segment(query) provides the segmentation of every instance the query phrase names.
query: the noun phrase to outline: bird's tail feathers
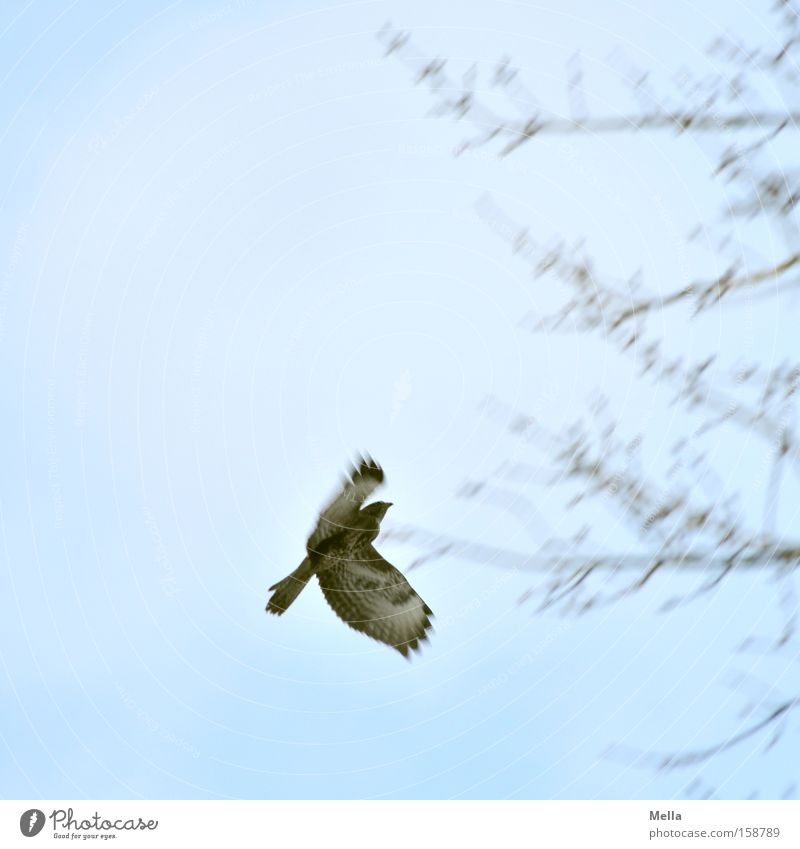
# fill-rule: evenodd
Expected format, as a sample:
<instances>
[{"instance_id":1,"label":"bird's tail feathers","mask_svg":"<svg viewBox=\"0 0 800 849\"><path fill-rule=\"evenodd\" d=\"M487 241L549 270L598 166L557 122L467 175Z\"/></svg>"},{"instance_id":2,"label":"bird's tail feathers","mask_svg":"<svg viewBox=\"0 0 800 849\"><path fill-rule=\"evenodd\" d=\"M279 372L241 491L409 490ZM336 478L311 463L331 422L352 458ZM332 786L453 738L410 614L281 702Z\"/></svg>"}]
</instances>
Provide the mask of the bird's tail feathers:
<instances>
[{"instance_id":1,"label":"bird's tail feathers","mask_svg":"<svg viewBox=\"0 0 800 849\"><path fill-rule=\"evenodd\" d=\"M305 558L298 568L289 575L274 585L269 590L274 592L269 599L265 611L279 616L284 613L295 600L313 575L313 570L309 558Z\"/></svg>"}]
</instances>

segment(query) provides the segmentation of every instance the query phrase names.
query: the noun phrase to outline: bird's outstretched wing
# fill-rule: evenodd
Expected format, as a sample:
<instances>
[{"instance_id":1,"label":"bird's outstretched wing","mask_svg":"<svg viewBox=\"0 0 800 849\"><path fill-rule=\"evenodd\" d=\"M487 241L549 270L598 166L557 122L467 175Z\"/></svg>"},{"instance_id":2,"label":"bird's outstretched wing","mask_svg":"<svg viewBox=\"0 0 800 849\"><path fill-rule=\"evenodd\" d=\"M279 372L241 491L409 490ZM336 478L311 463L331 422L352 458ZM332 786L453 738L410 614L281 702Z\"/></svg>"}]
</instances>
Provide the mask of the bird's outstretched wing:
<instances>
[{"instance_id":1,"label":"bird's outstretched wing","mask_svg":"<svg viewBox=\"0 0 800 849\"><path fill-rule=\"evenodd\" d=\"M370 545L363 549L363 559L337 559L334 564L317 573L320 586L328 604L339 617L352 628L395 648L407 658L410 650L418 649L420 641L427 640L427 630L432 627L430 618L432 611L410 585L402 573L389 563Z\"/></svg>"},{"instance_id":2,"label":"bird's outstretched wing","mask_svg":"<svg viewBox=\"0 0 800 849\"><path fill-rule=\"evenodd\" d=\"M384 476L382 468L371 458L359 458L358 465L353 467L344 481L341 489L321 513L316 526L308 540L306 548L310 551L315 550L322 541L355 525L358 513L366 498L383 482Z\"/></svg>"}]
</instances>

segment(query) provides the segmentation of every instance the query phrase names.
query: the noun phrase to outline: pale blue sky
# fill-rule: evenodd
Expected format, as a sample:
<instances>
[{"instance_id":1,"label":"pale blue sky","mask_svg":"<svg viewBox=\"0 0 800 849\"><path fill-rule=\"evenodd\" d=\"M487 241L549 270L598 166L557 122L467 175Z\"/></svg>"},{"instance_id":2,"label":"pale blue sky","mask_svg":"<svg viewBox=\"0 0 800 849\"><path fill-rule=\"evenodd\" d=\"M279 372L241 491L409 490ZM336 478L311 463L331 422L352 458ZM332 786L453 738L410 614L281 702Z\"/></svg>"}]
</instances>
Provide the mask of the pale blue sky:
<instances>
[{"instance_id":1,"label":"pale blue sky","mask_svg":"<svg viewBox=\"0 0 800 849\"><path fill-rule=\"evenodd\" d=\"M588 518L599 525L598 545L630 544L621 519L595 505L581 515L531 489L538 511L523 525L488 506L455 498L459 485L495 470L517 447L478 406L487 395L548 414L555 426L578 416L598 388L623 409L628 433L647 432L654 458L682 429L666 393L640 383L629 365L592 337L534 337L519 326L522 315L560 302L552 280L536 280L474 213L475 200L488 190L543 241L584 237L606 270L622 278L643 266L655 288L715 269L708 255L684 239L694 223L714 215L726 201L709 177L711 148L685 136L542 140L505 161L449 154L469 129L431 115L432 100L398 61L384 60L375 33L388 17L432 53L491 63L510 54L543 103L564 108L564 62L579 48L585 54L589 103L594 112L629 108L624 89L603 64L615 47L662 74L695 62L717 28L757 31L768 17L726 5L598 4L402 3L129 2L4 3L0 16L0 240L0 401L3 417L0 727L0 794L7 797L665 797L683 795L696 773L652 774L601 757L609 743L667 750L710 742L738 727L743 697L726 687L727 673L745 668L779 683L790 675L790 657L757 662L731 655L743 637L775 620L775 586L754 575L731 580L710 600L659 617L656 603L684 586L674 575L628 602L575 621L515 605L530 579L483 564L444 559L412 573L414 584L439 616L433 640L412 664L342 626L312 587L280 621L263 614L267 587L301 560L305 536L349 455L369 450L387 470L390 520L526 551L548 534L567 534ZM778 362L794 326L773 309L722 310L695 327L681 313L663 318L667 338L696 358L713 349ZM727 796L782 793L792 761L784 749L762 759L756 741L714 762L703 774ZM728 463L725 484L735 489L755 473L743 460ZM383 552L402 569L417 552L388 543ZM756 245L766 257L781 250L765 236ZM797 519L791 492L784 524ZM764 457L741 448L758 470Z\"/></svg>"}]
</instances>

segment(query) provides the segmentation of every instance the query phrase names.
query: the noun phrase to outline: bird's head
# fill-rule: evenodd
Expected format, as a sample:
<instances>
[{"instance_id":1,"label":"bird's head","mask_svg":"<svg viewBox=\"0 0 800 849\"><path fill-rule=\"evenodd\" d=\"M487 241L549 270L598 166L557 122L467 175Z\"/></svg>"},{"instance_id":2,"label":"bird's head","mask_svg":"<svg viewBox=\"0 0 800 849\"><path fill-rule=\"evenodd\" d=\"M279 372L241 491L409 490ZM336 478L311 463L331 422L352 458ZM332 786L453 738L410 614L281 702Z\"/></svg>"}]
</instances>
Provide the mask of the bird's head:
<instances>
[{"instance_id":1,"label":"bird's head","mask_svg":"<svg viewBox=\"0 0 800 849\"><path fill-rule=\"evenodd\" d=\"M361 514L377 523L381 522L392 503L381 501L377 501L361 509Z\"/></svg>"}]
</instances>

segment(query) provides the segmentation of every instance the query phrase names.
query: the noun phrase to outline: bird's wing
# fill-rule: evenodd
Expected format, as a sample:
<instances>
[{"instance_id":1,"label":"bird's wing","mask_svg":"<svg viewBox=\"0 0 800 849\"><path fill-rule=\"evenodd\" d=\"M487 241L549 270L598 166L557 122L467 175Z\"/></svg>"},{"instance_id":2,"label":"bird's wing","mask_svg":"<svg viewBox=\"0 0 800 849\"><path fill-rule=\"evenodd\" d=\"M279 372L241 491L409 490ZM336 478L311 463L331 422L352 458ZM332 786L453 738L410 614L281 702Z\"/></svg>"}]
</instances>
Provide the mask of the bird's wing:
<instances>
[{"instance_id":1,"label":"bird's wing","mask_svg":"<svg viewBox=\"0 0 800 849\"><path fill-rule=\"evenodd\" d=\"M379 464L369 457L359 459L358 466L351 469L340 490L321 513L316 526L307 543L307 547L311 552L324 540L353 526L359 511L366 498L383 482L384 474Z\"/></svg>"},{"instance_id":2,"label":"bird's wing","mask_svg":"<svg viewBox=\"0 0 800 849\"><path fill-rule=\"evenodd\" d=\"M339 559L331 566L320 571L318 577L321 589L330 607L349 626L377 640L393 647L406 657L411 650L419 649L419 642L427 639L427 631L431 626L432 611L410 585L402 573L389 563L370 545L364 548L364 559Z\"/></svg>"}]
</instances>

